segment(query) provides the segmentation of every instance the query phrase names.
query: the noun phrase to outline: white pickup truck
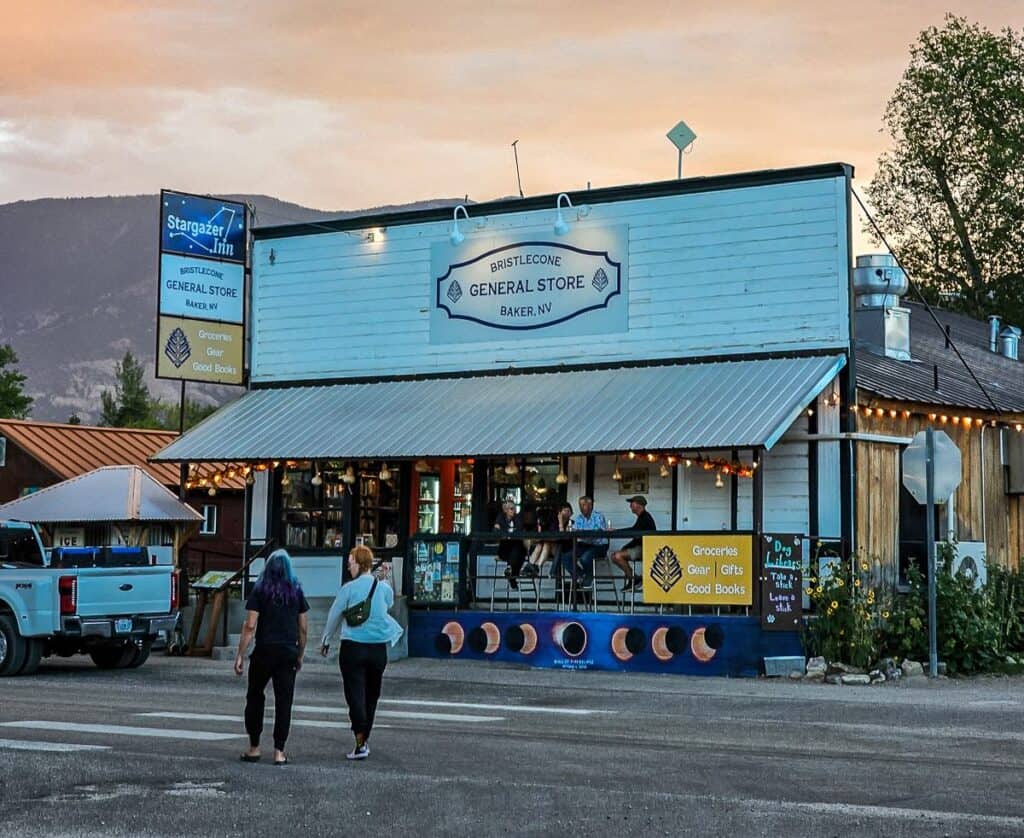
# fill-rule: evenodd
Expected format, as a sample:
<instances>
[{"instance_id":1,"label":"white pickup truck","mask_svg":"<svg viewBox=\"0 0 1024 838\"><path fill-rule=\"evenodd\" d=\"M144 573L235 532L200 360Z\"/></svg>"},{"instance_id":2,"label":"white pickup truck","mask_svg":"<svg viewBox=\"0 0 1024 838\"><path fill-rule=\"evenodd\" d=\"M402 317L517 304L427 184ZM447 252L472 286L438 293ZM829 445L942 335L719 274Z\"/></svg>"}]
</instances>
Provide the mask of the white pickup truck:
<instances>
[{"instance_id":1,"label":"white pickup truck","mask_svg":"<svg viewBox=\"0 0 1024 838\"><path fill-rule=\"evenodd\" d=\"M110 549L53 551L48 556L35 528L26 522L0 520L0 676L33 673L44 656L87 653L99 668L136 668L147 660L154 639L162 631L173 631L178 617L178 576L170 565L150 565L144 551Z\"/></svg>"}]
</instances>

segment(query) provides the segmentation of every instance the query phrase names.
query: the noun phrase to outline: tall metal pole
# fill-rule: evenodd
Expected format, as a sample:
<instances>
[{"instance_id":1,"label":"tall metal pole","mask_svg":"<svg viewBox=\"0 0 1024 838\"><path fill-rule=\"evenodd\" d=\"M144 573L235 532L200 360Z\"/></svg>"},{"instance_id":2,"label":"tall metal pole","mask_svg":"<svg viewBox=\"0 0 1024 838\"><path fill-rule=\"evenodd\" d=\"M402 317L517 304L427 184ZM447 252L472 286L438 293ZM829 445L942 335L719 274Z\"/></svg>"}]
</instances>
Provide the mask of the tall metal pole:
<instances>
[{"instance_id":1,"label":"tall metal pole","mask_svg":"<svg viewBox=\"0 0 1024 838\"><path fill-rule=\"evenodd\" d=\"M926 525L928 580L929 646L929 675L933 678L937 676L936 576L934 494L935 487L934 456L934 428L928 427L926 431Z\"/></svg>"},{"instance_id":2,"label":"tall metal pole","mask_svg":"<svg viewBox=\"0 0 1024 838\"><path fill-rule=\"evenodd\" d=\"M179 415L179 436L184 433L185 423L185 413L186 403L185 386L186 382L181 380ZM183 503L186 499L186 485L188 474L188 463L182 462L179 467L179 498Z\"/></svg>"},{"instance_id":3,"label":"tall metal pole","mask_svg":"<svg viewBox=\"0 0 1024 838\"><path fill-rule=\"evenodd\" d=\"M677 179L681 179L683 152L681 148L677 150L678 152L677 178Z\"/></svg>"}]
</instances>

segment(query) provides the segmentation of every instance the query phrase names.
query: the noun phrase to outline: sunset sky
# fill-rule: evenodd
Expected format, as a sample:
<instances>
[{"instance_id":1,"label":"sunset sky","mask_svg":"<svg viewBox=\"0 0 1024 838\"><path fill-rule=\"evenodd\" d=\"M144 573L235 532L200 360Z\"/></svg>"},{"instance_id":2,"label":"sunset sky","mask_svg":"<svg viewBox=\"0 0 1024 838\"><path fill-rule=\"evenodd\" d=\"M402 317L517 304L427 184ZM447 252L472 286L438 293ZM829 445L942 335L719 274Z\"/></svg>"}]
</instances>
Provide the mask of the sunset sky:
<instances>
[{"instance_id":1,"label":"sunset sky","mask_svg":"<svg viewBox=\"0 0 1024 838\"><path fill-rule=\"evenodd\" d=\"M663 135L682 117L700 136L684 163L685 174L702 175L839 160L856 165L858 184L866 183L888 138L880 131L883 108L907 63L908 47L921 29L953 11L993 28L1024 27L1024 1L977 2L715 2L359 2L151 2L116 0L34 3L12 0L0 31L0 203L37 197L151 193L165 187L209 193L263 193L322 209L351 209L437 197L463 196L483 200L516 193L511 141L518 138L524 191L531 194L674 177L676 152Z\"/></svg>"}]
</instances>

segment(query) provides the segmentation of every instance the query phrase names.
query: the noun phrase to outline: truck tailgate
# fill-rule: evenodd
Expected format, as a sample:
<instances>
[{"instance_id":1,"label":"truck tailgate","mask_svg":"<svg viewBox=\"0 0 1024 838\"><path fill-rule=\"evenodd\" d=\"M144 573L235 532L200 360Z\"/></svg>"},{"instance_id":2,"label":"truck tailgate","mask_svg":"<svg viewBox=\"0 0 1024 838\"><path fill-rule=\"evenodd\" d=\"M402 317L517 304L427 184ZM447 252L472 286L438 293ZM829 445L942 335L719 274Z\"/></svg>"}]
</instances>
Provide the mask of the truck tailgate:
<instances>
[{"instance_id":1,"label":"truck tailgate","mask_svg":"<svg viewBox=\"0 0 1024 838\"><path fill-rule=\"evenodd\" d=\"M168 614L171 603L171 578L172 568L167 566L147 566L127 568L80 568L75 573L78 579L77 614L82 617L101 617L124 615Z\"/></svg>"}]
</instances>

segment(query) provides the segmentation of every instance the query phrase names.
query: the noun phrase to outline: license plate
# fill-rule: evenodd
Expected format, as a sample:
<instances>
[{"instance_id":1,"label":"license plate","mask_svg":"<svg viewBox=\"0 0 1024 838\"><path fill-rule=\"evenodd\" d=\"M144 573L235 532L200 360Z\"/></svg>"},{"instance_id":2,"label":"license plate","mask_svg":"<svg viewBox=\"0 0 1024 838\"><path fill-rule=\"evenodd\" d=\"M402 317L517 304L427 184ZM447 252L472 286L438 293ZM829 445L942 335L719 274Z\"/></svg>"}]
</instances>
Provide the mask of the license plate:
<instances>
[{"instance_id":1,"label":"license plate","mask_svg":"<svg viewBox=\"0 0 1024 838\"><path fill-rule=\"evenodd\" d=\"M119 619L115 621L115 633L130 633L132 629L132 619Z\"/></svg>"}]
</instances>

